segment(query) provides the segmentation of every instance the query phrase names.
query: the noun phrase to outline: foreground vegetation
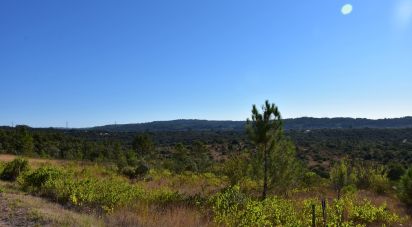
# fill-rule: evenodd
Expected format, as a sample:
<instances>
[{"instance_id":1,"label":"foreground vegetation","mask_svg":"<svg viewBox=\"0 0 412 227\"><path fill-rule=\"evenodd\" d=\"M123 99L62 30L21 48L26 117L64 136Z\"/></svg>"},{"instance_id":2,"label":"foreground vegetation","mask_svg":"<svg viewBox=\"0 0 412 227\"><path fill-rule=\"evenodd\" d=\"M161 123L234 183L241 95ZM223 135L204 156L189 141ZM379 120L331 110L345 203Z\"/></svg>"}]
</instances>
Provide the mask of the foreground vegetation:
<instances>
[{"instance_id":1,"label":"foreground vegetation","mask_svg":"<svg viewBox=\"0 0 412 227\"><path fill-rule=\"evenodd\" d=\"M3 160L0 164L0 180L7 183L0 193L8 193L11 189L16 193L27 193L33 196L44 198L80 214L87 214L95 217L97 221L83 225L132 226L322 226L389 226L412 225L407 209L412 205L412 169L407 170L407 163L395 163L379 161L349 152L335 153L333 157L315 157L312 150L325 141L311 142L305 154L299 144L314 140L307 131L293 140L283 129L283 122L276 106L266 102L261 111L253 107L251 120L247 122L247 132L242 139L225 145L230 152L218 152L216 145L197 141L189 144L179 143L158 147L149 134L138 134L130 141L104 139L92 140L44 131L35 133L23 126L0 134L1 149L10 149L15 153L23 154L25 158L13 156L0 156ZM44 159L56 156L67 160ZM349 146L349 140L339 146ZM407 150L408 142L402 141ZM321 165L312 162L321 160Z\"/></svg>"},{"instance_id":2,"label":"foreground vegetation","mask_svg":"<svg viewBox=\"0 0 412 227\"><path fill-rule=\"evenodd\" d=\"M1 179L8 179L7 169L17 172L23 169L12 184L19 190L38 196L44 197L76 211L86 212L102 219L106 225L132 226L136 224L150 226L155 226L161 224L165 226L180 226L184 224L194 226L211 226L215 225L236 226L310 226L313 218L312 214L313 204L315 209L315 222L321 227L325 217L329 226L367 226L371 224L385 224L389 226L409 223L409 219L403 208L399 209L400 204L396 198L392 197L389 191L381 194L359 190L353 185L343 186L342 195L338 200L332 181L326 180L319 182L313 179L306 179L306 183L301 182L301 186L290 190L285 194L275 196L271 193L266 199L260 200L259 183L252 180L242 180L243 187L237 185L231 186L228 176L218 176L212 173L197 174L190 172L185 172L178 174L165 170L150 170L145 177L137 181L131 180L123 175L119 174L115 166L86 163L67 162L63 164L52 160L40 163L19 158L12 161L1 164ZM326 199L325 216L322 210L322 199ZM170 220L161 219L165 214ZM375 198L382 197L384 201Z\"/></svg>"}]
</instances>

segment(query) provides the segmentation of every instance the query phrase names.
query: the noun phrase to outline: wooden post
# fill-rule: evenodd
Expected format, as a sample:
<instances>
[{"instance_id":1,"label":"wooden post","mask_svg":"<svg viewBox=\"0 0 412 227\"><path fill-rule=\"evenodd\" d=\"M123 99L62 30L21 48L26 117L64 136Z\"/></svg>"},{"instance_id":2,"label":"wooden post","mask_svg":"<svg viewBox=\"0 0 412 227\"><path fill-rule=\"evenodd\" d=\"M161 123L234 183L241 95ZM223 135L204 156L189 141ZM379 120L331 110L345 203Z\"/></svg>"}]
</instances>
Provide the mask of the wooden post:
<instances>
[{"instance_id":1,"label":"wooden post","mask_svg":"<svg viewBox=\"0 0 412 227\"><path fill-rule=\"evenodd\" d=\"M326 212L326 201L324 197L322 200L322 208L323 222L323 226L326 227L327 227Z\"/></svg>"}]
</instances>

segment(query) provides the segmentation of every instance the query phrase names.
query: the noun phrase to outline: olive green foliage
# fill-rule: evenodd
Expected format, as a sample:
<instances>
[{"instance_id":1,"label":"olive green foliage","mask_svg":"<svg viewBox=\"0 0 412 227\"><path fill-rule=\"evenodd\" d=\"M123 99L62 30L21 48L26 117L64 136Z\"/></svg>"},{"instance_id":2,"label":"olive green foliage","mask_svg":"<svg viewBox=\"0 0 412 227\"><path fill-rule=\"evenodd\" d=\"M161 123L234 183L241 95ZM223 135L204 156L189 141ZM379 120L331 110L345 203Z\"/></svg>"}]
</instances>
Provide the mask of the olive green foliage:
<instances>
[{"instance_id":1,"label":"olive green foliage","mask_svg":"<svg viewBox=\"0 0 412 227\"><path fill-rule=\"evenodd\" d=\"M302 181L303 181L304 186L309 187L319 185L321 181L321 177L314 172L308 172L304 173Z\"/></svg>"},{"instance_id":2,"label":"olive green foliage","mask_svg":"<svg viewBox=\"0 0 412 227\"><path fill-rule=\"evenodd\" d=\"M185 197L181 194L168 188L161 188L153 190L146 190L140 186L132 184L123 178L115 175L104 177L103 178L87 174L87 171L82 170L83 176L79 176L78 170L61 170L54 167L42 167L24 175L22 181L20 182L23 189L29 192L36 193L62 203L69 203L75 206L100 209L106 212L111 212L116 208L129 205L130 206L137 202L143 202L153 204L162 204L160 205L174 204L185 201Z\"/></svg>"},{"instance_id":3,"label":"olive green foliage","mask_svg":"<svg viewBox=\"0 0 412 227\"><path fill-rule=\"evenodd\" d=\"M284 193L290 189L299 185L304 172L301 163L297 160L295 152L296 148L290 140L283 136L278 138L278 142L274 145L273 151L269 154L269 189Z\"/></svg>"},{"instance_id":4,"label":"olive green foliage","mask_svg":"<svg viewBox=\"0 0 412 227\"><path fill-rule=\"evenodd\" d=\"M390 188L390 184L389 180L387 176L387 171L384 166L363 162L356 164L353 170L354 176L354 180L357 187L361 189L369 189L377 193L382 194L387 193Z\"/></svg>"},{"instance_id":5,"label":"olive green foliage","mask_svg":"<svg viewBox=\"0 0 412 227\"><path fill-rule=\"evenodd\" d=\"M155 149L155 145L152 140L148 134L138 134L133 141L132 146L133 144L133 149L135 150L138 155L142 156L152 154Z\"/></svg>"},{"instance_id":6,"label":"olive green foliage","mask_svg":"<svg viewBox=\"0 0 412 227\"><path fill-rule=\"evenodd\" d=\"M363 202L359 205L354 205L351 210L350 214L350 218L354 220L355 221L361 221L367 224L370 223L383 222L389 224L397 223L402 221L402 219L397 215L388 211L386 204L383 204L379 206L374 206L371 202L367 200L363 200Z\"/></svg>"},{"instance_id":7,"label":"olive green foliage","mask_svg":"<svg viewBox=\"0 0 412 227\"><path fill-rule=\"evenodd\" d=\"M388 166L388 178L393 181L396 181L400 179L404 174L406 170L405 170L404 166L399 163L390 163Z\"/></svg>"},{"instance_id":8,"label":"olive green foliage","mask_svg":"<svg viewBox=\"0 0 412 227\"><path fill-rule=\"evenodd\" d=\"M23 177L24 180L22 185L27 191L30 186L31 190L38 191L42 189L48 182L51 182L64 177L62 170L59 169L55 167L49 166L43 166L33 171L28 173Z\"/></svg>"},{"instance_id":9,"label":"olive green foliage","mask_svg":"<svg viewBox=\"0 0 412 227\"><path fill-rule=\"evenodd\" d=\"M184 171L193 171L193 172L197 171L197 167L196 162L192 159L190 157L190 151L185 145L181 144L177 144L174 148L172 152L171 158L167 160L164 164L165 168L169 169L178 173L180 173Z\"/></svg>"},{"instance_id":10,"label":"olive green foliage","mask_svg":"<svg viewBox=\"0 0 412 227\"><path fill-rule=\"evenodd\" d=\"M142 161L140 161L135 167L127 166L123 168L120 170L122 174L130 178L131 179L135 179L144 177L149 171L150 169L147 163Z\"/></svg>"},{"instance_id":11,"label":"olive green foliage","mask_svg":"<svg viewBox=\"0 0 412 227\"><path fill-rule=\"evenodd\" d=\"M209 152L204 144L200 142L194 142L191 146L187 146L180 143L174 146L172 153L168 159L164 161L164 167L175 172L180 173L184 171L199 172L205 172L209 171L213 163L211 156Z\"/></svg>"},{"instance_id":12,"label":"olive green foliage","mask_svg":"<svg viewBox=\"0 0 412 227\"><path fill-rule=\"evenodd\" d=\"M32 135L29 132L26 126L17 126L14 138L16 139L16 151L15 149L16 154L29 155L30 155L33 153L34 149L34 143Z\"/></svg>"},{"instance_id":13,"label":"olive green foliage","mask_svg":"<svg viewBox=\"0 0 412 227\"><path fill-rule=\"evenodd\" d=\"M198 172L206 172L210 170L213 164L213 159L208 149L204 143L199 141L195 141L192 145L190 149L190 153L191 157L189 158L193 159L196 164L196 168Z\"/></svg>"},{"instance_id":14,"label":"olive green foliage","mask_svg":"<svg viewBox=\"0 0 412 227\"><path fill-rule=\"evenodd\" d=\"M222 191L211 198L208 202L211 204L214 217L214 221L218 224L226 226L312 226L312 205L315 205L315 221L317 226L323 226L323 218L320 200L313 198L307 199L300 202L271 196L262 201L255 200L240 191L239 186L233 186ZM340 199L336 199L326 204L327 226L365 226L376 223L388 224L401 223L402 219L397 215L388 211L385 204L378 206L373 205L369 200L359 200L353 196L345 196Z\"/></svg>"},{"instance_id":15,"label":"olive green foliage","mask_svg":"<svg viewBox=\"0 0 412 227\"><path fill-rule=\"evenodd\" d=\"M338 194L338 198L340 198L341 194L341 190L346 186L352 183L353 181L353 176L350 172L346 160L342 160L336 163L335 163L330 172L330 179L333 186L337 192Z\"/></svg>"},{"instance_id":16,"label":"olive green foliage","mask_svg":"<svg viewBox=\"0 0 412 227\"><path fill-rule=\"evenodd\" d=\"M0 161L0 177L4 169L5 165L4 163Z\"/></svg>"},{"instance_id":17,"label":"olive green foliage","mask_svg":"<svg viewBox=\"0 0 412 227\"><path fill-rule=\"evenodd\" d=\"M16 159L10 162L5 164L3 170L0 174L0 179L10 181L15 181L20 174L25 172L29 170L29 165L27 160L22 158L16 158Z\"/></svg>"},{"instance_id":18,"label":"olive green foliage","mask_svg":"<svg viewBox=\"0 0 412 227\"><path fill-rule=\"evenodd\" d=\"M409 206L412 206L412 168L409 168L403 176L401 177L398 188L398 194L400 199Z\"/></svg>"},{"instance_id":19,"label":"olive green foliage","mask_svg":"<svg viewBox=\"0 0 412 227\"><path fill-rule=\"evenodd\" d=\"M250 155L247 155L249 154L245 152L241 154L234 154L229 157L227 161L225 161L223 168L223 173L229 178L231 185L241 184L244 180L250 176L250 166L251 168L250 161L251 163Z\"/></svg>"}]
</instances>

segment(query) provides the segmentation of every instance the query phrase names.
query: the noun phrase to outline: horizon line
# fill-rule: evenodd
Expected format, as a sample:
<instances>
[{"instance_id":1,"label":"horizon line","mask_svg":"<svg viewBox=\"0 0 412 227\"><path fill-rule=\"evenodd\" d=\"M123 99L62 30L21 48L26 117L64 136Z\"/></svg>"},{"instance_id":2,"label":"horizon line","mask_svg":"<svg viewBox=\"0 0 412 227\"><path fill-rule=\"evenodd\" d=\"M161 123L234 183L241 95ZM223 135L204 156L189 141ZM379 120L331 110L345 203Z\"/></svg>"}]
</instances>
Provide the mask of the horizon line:
<instances>
[{"instance_id":1,"label":"horizon line","mask_svg":"<svg viewBox=\"0 0 412 227\"><path fill-rule=\"evenodd\" d=\"M117 125L121 126L126 125L143 124L147 124L157 122L183 121L185 120L200 121L217 121L217 122L221 121L242 122L246 122L246 120L223 120L207 119L185 118L178 118L180 119L162 120L157 120L142 122L119 123L98 125L82 127L75 127L53 126L42 126L38 127L29 125L30 124L20 124L13 122L13 126L7 125L0 125L0 127L5 127L14 128L17 126L26 126L32 128L45 129L49 128L60 129L86 129L98 127L111 126ZM394 117L376 118L354 117L314 117L306 116L290 118L282 118L282 120L290 120L307 118L312 119L340 119L369 120L373 121L384 120L388 120L408 118L412 118L412 115L405 115L407 116L399 117Z\"/></svg>"}]
</instances>

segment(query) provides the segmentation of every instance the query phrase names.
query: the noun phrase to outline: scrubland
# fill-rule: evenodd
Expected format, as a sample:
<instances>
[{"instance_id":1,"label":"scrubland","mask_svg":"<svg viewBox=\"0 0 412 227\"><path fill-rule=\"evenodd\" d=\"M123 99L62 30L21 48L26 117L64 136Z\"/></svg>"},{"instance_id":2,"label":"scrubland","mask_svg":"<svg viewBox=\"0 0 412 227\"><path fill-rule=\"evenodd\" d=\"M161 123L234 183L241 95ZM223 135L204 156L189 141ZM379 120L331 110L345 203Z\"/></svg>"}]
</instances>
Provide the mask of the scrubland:
<instances>
[{"instance_id":1,"label":"scrubland","mask_svg":"<svg viewBox=\"0 0 412 227\"><path fill-rule=\"evenodd\" d=\"M2 154L1 172L16 159L21 163L28 161L13 181L1 181L1 193L2 203L10 206L19 207L22 211L13 216L25 219L26 223L55 226L211 226L311 226L313 220L312 207L315 206L315 221L318 226L322 226L324 220L322 211L321 200L326 199L326 220L329 226L407 226L411 224L406 207L395 195L392 188L382 194L370 190L359 190L352 186L344 187L339 200L330 180L322 179L306 179L305 183L282 194L273 192L264 200L260 199L258 193L261 182L250 180L242 180L239 184L231 185L229 177L222 174L183 172L178 174L164 169L152 169L139 179L131 179L119 173L117 167L111 164L37 159L24 159ZM8 223L13 224L14 218L7 218Z\"/></svg>"}]
</instances>

